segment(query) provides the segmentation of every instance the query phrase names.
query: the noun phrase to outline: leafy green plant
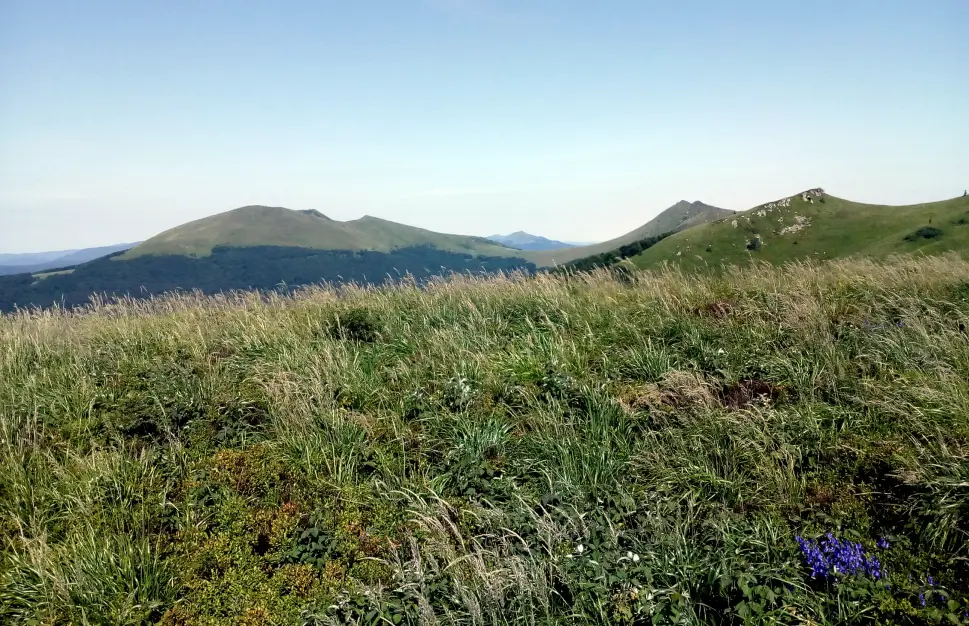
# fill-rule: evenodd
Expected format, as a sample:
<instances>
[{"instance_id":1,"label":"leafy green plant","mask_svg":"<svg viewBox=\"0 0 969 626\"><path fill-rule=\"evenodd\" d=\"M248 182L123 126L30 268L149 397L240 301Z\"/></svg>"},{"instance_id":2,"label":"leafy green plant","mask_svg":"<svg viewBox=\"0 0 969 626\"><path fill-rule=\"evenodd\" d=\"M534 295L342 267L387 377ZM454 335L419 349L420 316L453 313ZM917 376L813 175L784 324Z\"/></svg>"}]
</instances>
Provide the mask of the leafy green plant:
<instances>
[{"instance_id":1,"label":"leafy green plant","mask_svg":"<svg viewBox=\"0 0 969 626\"><path fill-rule=\"evenodd\" d=\"M366 343L374 343L379 337L380 324L373 312L364 308L354 308L345 312L336 314L331 321L328 328L331 335L337 338Z\"/></svg>"}]
</instances>

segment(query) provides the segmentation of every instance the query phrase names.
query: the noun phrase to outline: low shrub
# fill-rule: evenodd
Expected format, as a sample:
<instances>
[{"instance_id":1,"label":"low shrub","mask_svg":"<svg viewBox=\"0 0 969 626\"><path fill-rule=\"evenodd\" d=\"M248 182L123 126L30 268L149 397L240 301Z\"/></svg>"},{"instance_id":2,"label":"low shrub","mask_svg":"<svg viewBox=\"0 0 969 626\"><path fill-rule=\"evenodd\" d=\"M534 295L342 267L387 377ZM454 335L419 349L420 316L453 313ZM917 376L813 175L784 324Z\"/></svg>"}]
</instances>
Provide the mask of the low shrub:
<instances>
[{"instance_id":1,"label":"low shrub","mask_svg":"<svg viewBox=\"0 0 969 626\"><path fill-rule=\"evenodd\" d=\"M917 241L921 239L937 239L943 235L943 231L937 228L930 226L924 226L905 237L905 241Z\"/></svg>"}]
</instances>

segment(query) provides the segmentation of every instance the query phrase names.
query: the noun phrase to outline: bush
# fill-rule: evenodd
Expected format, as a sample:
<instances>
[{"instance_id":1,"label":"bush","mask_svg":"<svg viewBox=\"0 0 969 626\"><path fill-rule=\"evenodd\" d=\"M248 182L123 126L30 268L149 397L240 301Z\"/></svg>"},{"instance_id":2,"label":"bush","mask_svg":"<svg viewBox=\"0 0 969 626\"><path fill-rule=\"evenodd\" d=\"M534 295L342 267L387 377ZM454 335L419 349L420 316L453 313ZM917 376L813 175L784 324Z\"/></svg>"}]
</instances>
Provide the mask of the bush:
<instances>
[{"instance_id":1,"label":"bush","mask_svg":"<svg viewBox=\"0 0 969 626\"><path fill-rule=\"evenodd\" d=\"M756 236L749 240L746 246L747 250L755 251L759 251L762 245L762 241L760 236Z\"/></svg>"},{"instance_id":2,"label":"bush","mask_svg":"<svg viewBox=\"0 0 969 626\"><path fill-rule=\"evenodd\" d=\"M905 237L905 241L916 241L920 239L935 239L940 237L944 234L940 229L930 226L926 226L920 228L913 233Z\"/></svg>"},{"instance_id":3,"label":"bush","mask_svg":"<svg viewBox=\"0 0 969 626\"><path fill-rule=\"evenodd\" d=\"M342 313L336 314L330 321L329 326L330 334L335 338L363 343L375 343L379 337L380 325L376 315L367 308L355 308Z\"/></svg>"}]
</instances>

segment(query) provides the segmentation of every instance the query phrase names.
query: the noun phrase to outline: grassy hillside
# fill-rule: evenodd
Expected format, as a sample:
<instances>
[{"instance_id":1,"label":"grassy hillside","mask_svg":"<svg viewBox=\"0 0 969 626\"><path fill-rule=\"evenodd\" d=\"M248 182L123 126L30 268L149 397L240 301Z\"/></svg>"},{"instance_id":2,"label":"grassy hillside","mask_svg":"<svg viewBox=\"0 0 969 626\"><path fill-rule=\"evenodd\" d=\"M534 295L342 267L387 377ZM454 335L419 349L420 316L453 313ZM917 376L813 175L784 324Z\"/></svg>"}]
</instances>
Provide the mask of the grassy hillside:
<instances>
[{"instance_id":1,"label":"grassy hillside","mask_svg":"<svg viewBox=\"0 0 969 626\"><path fill-rule=\"evenodd\" d=\"M687 228L733 214L731 211L696 202L681 201L662 212L644 225L617 238L592 245L576 247L562 250L546 251L532 253L527 257L542 266L559 265L580 259L610 252L628 244L659 235Z\"/></svg>"},{"instance_id":2,"label":"grassy hillside","mask_svg":"<svg viewBox=\"0 0 969 626\"><path fill-rule=\"evenodd\" d=\"M938 202L906 206L885 206L856 203L826 194L817 196L797 194L788 199L766 204L721 220L684 231L670 237L634 258L633 262L640 267L653 267L666 261L687 269L726 264L748 263L752 258L777 263L800 259L834 259L854 255L864 255L882 258L892 254L917 253L935 254L940 252L969 250L969 196ZM751 241L760 238L760 249L747 249Z\"/></svg>"},{"instance_id":3,"label":"grassy hillside","mask_svg":"<svg viewBox=\"0 0 969 626\"><path fill-rule=\"evenodd\" d=\"M49 624L684 624L894 624L967 623L969 584L969 260L948 256L736 269L716 278L645 272L619 283L607 275L442 280L429 288L310 290L294 298L247 296L132 301L79 312L0 317L0 622Z\"/></svg>"},{"instance_id":4,"label":"grassy hillside","mask_svg":"<svg viewBox=\"0 0 969 626\"><path fill-rule=\"evenodd\" d=\"M517 254L515 250L483 238L438 233L368 216L356 220L341 222L333 220L316 211L297 211L278 207L248 206L191 222L161 233L120 256L117 260L128 260L148 255L186 255L199 257L209 255L215 247L286 246L312 249L389 251L398 248L431 245L443 250L495 256L513 256Z\"/></svg>"}]
</instances>

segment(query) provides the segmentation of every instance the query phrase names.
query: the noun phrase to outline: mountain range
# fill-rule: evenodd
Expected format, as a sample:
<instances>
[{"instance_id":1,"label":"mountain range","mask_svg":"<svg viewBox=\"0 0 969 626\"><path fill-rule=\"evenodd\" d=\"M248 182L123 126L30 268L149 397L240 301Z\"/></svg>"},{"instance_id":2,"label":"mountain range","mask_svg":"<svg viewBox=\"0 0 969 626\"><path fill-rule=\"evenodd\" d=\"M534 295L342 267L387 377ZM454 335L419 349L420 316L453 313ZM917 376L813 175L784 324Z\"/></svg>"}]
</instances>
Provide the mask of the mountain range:
<instances>
[{"instance_id":1,"label":"mountain range","mask_svg":"<svg viewBox=\"0 0 969 626\"><path fill-rule=\"evenodd\" d=\"M699 202L680 201L641 226L617 238L592 245L525 250L516 246L569 245L520 232L505 236L503 242L490 238L439 233L369 216L341 222L314 210L292 210L280 207L248 206L180 225L136 245L127 244L27 258L0 258L21 263L17 274L0 277L0 312L20 307L86 304L92 294L144 296L179 290L199 290L204 293L249 289L266 290L325 282L356 282L376 284L407 274L419 281L450 272L534 271L563 266L590 267L625 260L644 268L670 264L693 270L747 262L752 259L780 262L799 259L828 259L854 254L883 255L908 252L930 253L969 249L969 199L963 197L941 202L900 207L865 205L834 197L817 188L738 213Z\"/></svg>"},{"instance_id":2,"label":"mountain range","mask_svg":"<svg viewBox=\"0 0 969 626\"><path fill-rule=\"evenodd\" d=\"M535 271L535 264L521 256L523 252L485 238L438 233L369 216L345 222L334 220L315 210L292 210L279 207L247 206L184 224L159 234L131 248L68 268L0 277L0 310L57 304L68 307L86 304L92 294L143 296L181 290L199 290L204 293L249 289L266 290L325 282L379 283L408 274L420 281L450 271L475 273L518 270Z\"/></svg>"},{"instance_id":3,"label":"mountain range","mask_svg":"<svg viewBox=\"0 0 969 626\"><path fill-rule=\"evenodd\" d=\"M23 273L32 273L59 268L65 268L83 263L120 251L126 251L141 242L128 243L82 249L18 254L0 254L0 276Z\"/></svg>"},{"instance_id":4,"label":"mountain range","mask_svg":"<svg viewBox=\"0 0 969 626\"><path fill-rule=\"evenodd\" d=\"M205 293L249 289L272 289L324 282L355 282L378 283L407 274L419 281L450 272L536 271L547 263L541 250L526 250L488 238L439 233L369 216L349 221L336 221L315 210L292 210L280 207L246 206L180 225L134 246L125 246L102 257L69 267L53 259L39 269L25 267L26 273L0 277L0 310L57 304L69 307L87 303L92 294L144 296L179 290L197 289ZM552 240L514 232L511 240L520 245L541 244ZM667 220L672 208L657 218ZM675 222L691 218L683 214Z\"/></svg>"},{"instance_id":5,"label":"mountain range","mask_svg":"<svg viewBox=\"0 0 969 626\"><path fill-rule=\"evenodd\" d=\"M518 251L485 238L439 233L370 216L343 222L334 220L315 210L292 210L280 207L247 206L184 224L155 236L123 254L120 260L129 260L145 256L184 255L197 258L207 256L220 247L245 248L256 246L283 246L317 250L372 251L386 252L416 246L433 246L441 250L480 255L512 256Z\"/></svg>"}]
</instances>

